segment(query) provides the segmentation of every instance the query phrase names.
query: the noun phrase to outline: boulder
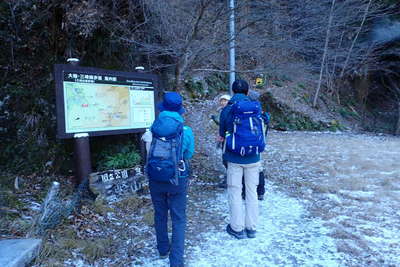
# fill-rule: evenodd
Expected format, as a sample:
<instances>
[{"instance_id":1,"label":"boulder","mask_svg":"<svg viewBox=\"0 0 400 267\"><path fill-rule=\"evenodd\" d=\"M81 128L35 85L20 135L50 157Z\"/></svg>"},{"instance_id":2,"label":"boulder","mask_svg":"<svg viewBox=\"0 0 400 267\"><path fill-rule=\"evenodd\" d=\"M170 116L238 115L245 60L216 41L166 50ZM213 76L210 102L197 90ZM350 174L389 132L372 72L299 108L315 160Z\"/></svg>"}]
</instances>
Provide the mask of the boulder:
<instances>
[{"instance_id":1,"label":"boulder","mask_svg":"<svg viewBox=\"0 0 400 267\"><path fill-rule=\"evenodd\" d=\"M22 267L28 265L33 259L37 257L40 251L41 243L42 243L41 239L10 239L6 240L0 240L0 266L5 267Z\"/></svg>"}]
</instances>

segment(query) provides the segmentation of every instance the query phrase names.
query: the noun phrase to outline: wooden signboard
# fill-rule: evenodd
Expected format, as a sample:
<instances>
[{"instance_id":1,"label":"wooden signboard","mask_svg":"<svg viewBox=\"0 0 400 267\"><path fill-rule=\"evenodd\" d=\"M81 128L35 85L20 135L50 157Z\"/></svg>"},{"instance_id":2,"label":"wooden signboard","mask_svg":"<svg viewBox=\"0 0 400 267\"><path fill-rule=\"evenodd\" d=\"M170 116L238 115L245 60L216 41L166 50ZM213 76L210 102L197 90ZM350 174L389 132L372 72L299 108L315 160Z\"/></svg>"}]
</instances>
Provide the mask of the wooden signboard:
<instances>
[{"instance_id":1,"label":"wooden signboard","mask_svg":"<svg viewBox=\"0 0 400 267\"><path fill-rule=\"evenodd\" d=\"M121 196L131 194L136 192L144 187L147 181L146 177L141 173L139 168L131 168L129 169L122 169L105 171L93 173L89 174L89 186L92 192L97 195L101 195L106 198L112 196Z\"/></svg>"},{"instance_id":2,"label":"wooden signboard","mask_svg":"<svg viewBox=\"0 0 400 267\"><path fill-rule=\"evenodd\" d=\"M155 104L158 99L159 86L159 80L157 75L151 74L117 71L94 68L57 64L55 68L57 119L57 136L60 138L73 138L75 134L84 133L89 136L108 135L143 132L151 125L155 118L156 109Z\"/></svg>"}]
</instances>

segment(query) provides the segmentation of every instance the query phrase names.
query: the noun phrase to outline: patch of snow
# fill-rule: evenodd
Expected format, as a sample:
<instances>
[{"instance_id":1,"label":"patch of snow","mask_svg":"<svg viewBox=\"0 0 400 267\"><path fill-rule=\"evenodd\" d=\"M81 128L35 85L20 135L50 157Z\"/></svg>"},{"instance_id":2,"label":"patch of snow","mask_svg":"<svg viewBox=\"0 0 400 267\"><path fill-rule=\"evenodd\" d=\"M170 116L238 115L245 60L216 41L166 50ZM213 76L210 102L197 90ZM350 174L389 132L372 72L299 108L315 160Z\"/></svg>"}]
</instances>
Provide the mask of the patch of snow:
<instances>
[{"instance_id":1,"label":"patch of snow","mask_svg":"<svg viewBox=\"0 0 400 267\"><path fill-rule=\"evenodd\" d=\"M305 198L309 200L314 214L324 220L329 228L333 233L338 248L345 256L344 266L400 266L400 214L398 209L400 182L400 138L386 135L359 134L347 133L336 135L331 133L299 132L292 132L284 134L272 131L269 137L269 144L265 159L269 175L282 190L291 192L300 199ZM311 188L314 194L303 194ZM305 180L293 179L299 176L303 176Z\"/></svg>"},{"instance_id":2,"label":"patch of snow","mask_svg":"<svg viewBox=\"0 0 400 267\"><path fill-rule=\"evenodd\" d=\"M339 193L345 195L347 195L353 198L360 199L364 199L373 198L375 194L375 192L367 191L353 191L343 190L339 190Z\"/></svg>"},{"instance_id":3,"label":"patch of snow","mask_svg":"<svg viewBox=\"0 0 400 267\"><path fill-rule=\"evenodd\" d=\"M267 190L264 201L260 201L260 215L256 238L252 239L237 240L226 233L225 228L228 222L228 206L226 193L219 193L215 199L209 201L208 209L223 215L226 219L219 224L219 231L212 231L201 234L201 243L187 249L186 266L190 267L257 266L339 266L341 261L341 253L337 252L334 240L326 234L330 231L323 226L321 220L310 217L301 202L274 190L271 184L267 183ZM168 260L159 260L155 253L151 258L141 259L143 266L154 267L168 266Z\"/></svg>"},{"instance_id":4,"label":"patch of snow","mask_svg":"<svg viewBox=\"0 0 400 267\"><path fill-rule=\"evenodd\" d=\"M82 267L86 267L87 265L87 263L81 259L76 259L72 260L70 259L65 261L64 260L64 265L67 266Z\"/></svg>"},{"instance_id":5,"label":"patch of snow","mask_svg":"<svg viewBox=\"0 0 400 267\"><path fill-rule=\"evenodd\" d=\"M327 197L331 200L337 203L337 204L341 204L342 202L342 200L335 194L326 194Z\"/></svg>"}]
</instances>

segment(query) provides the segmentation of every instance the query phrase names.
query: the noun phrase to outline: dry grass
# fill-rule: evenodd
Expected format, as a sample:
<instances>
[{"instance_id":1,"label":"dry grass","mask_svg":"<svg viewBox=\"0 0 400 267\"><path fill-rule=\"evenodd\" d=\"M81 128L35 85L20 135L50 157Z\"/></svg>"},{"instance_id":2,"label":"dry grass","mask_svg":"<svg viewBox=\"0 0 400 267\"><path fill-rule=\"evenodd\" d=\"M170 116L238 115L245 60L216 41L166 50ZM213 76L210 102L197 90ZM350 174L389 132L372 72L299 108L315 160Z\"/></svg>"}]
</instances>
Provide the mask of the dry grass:
<instances>
[{"instance_id":1,"label":"dry grass","mask_svg":"<svg viewBox=\"0 0 400 267\"><path fill-rule=\"evenodd\" d=\"M82 252L86 257L87 260L92 263L97 260L104 257L108 257L112 255L113 253L113 240L110 238L104 238L102 239L86 240L82 242Z\"/></svg>"},{"instance_id":2,"label":"dry grass","mask_svg":"<svg viewBox=\"0 0 400 267\"><path fill-rule=\"evenodd\" d=\"M143 217L143 221L148 225L150 226L154 226L154 212L151 210L150 210L145 213L144 213Z\"/></svg>"},{"instance_id":3,"label":"dry grass","mask_svg":"<svg viewBox=\"0 0 400 267\"><path fill-rule=\"evenodd\" d=\"M65 226L62 230L49 232L49 233L43 244L42 249L34 264L40 266L64 266L64 261L73 257L72 252L80 252L88 262L93 263L100 258L112 256L114 251L114 241L110 238L103 238L83 239L77 236L76 232L71 228Z\"/></svg>"},{"instance_id":4,"label":"dry grass","mask_svg":"<svg viewBox=\"0 0 400 267\"><path fill-rule=\"evenodd\" d=\"M113 210L106 202L103 198L99 197L98 196L93 204L93 208L94 212L95 212L103 216L107 214L107 212L112 212Z\"/></svg>"},{"instance_id":5,"label":"dry grass","mask_svg":"<svg viewBox=\"0 0 400 267\"><path fill-rule=\"evenodd\" d=\"M136 210L140 207L141 207L145 204L143 199L137 196L131 196L116 203L116 206L121 209L123 210L127 210L132 211Z\"/></svg>"},{"instance_id":6,"label":"dry grass","mask_svg":"<svg viewBox=\"0 0 400 267\"><path fill-rule=\"evenodd\" d=\"M66 259L71 255L69 251L64 249L62 245L62 239L61 241L56 243L48 242L44 241L39 255L35 260L34 265L38 264L40 266L62 266L62 262Z\"/></svg>"},{"instance_id":7,"label":"dry grass","mask_svg":"<svg viewBox=\"0 0 400 267\"><path fill-rule=\"evenodd\" d=\"M81 214L77 214L66 220L56 229L49 231L44 241L43 249L39 256L36 260L35 264L39 266L56 266L73 265L76 260L82 260L84 264L91 265L105 264L111 261L113 262L112 266L125 266L130 257L120 255L128 252L133 255L141 252L136 250L137 242L147 232L135 232L130 228L130 224L135 224L140 217L140 224L147 225L153 225L153 214L152 210L147 209L150 204L150 200L146 198L142 198L138 196L132 196L112 204L107 203L104 199L99 198L91 205L86 205L82 207ZM144 215L139 217L130 215L140 215ZM131 241L130 245L127 245L127 241ZM130 246L134 247L130 253Z\"/></svg>"}]
</instances>

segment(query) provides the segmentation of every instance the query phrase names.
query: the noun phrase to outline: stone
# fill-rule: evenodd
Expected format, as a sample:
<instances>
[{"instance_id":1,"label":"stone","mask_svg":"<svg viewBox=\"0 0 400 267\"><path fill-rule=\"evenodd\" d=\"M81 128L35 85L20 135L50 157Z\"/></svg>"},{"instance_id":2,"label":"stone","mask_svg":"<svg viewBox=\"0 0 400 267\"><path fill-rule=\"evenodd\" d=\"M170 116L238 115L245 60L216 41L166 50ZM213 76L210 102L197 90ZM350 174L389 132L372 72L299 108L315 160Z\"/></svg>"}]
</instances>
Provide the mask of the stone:
<instances>
[{"instance_id":1,"label":"stone","mask_svg":"<svg viewBox=\"0 0 400 267\"><path fill-rule=\"evenodd\" d=\"M22 267L28 265L33 259L37 257L40 251L41 243L42 243L41 239L10 239L6 240L0 240L0 266L5 267Z\"/></svg>"},{"instance_id":2,"label":"stone","mask_svg":"<svg viewBox=\"0 0 400 267\"><path fill-rule=\"evenodd\" d=\"M51 229L58 225L61 222L62 218L68 216L72 210L71 206L72 203L67 204L61 201L59 197L60 189L60 184L57 182L53 182L47 194L43 204L42 204L40 212L34 221L32 228L32 232L27 236L43 235L47 229Z\"/></svg>"}]
</instances>

